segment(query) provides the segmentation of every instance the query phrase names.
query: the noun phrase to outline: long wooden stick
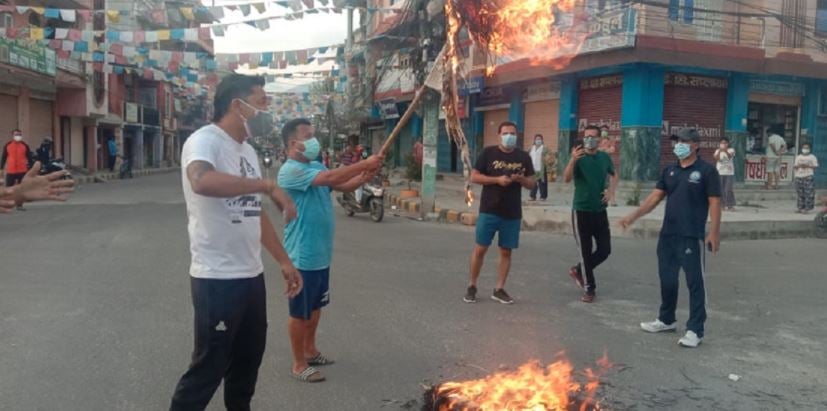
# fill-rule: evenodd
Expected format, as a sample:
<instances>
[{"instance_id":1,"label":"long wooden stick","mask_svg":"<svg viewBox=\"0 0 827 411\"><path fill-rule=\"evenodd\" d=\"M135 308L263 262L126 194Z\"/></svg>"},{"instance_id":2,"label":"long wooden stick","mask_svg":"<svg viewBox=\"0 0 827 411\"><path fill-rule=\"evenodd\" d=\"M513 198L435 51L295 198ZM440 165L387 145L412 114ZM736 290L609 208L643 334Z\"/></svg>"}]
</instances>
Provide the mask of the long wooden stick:
<instances>
[{"instance_id":1,"label":"long wooden stick","mask_svg":"<svg viewBox=\"0 0 827 411\"><path fill-rule=\"evenodd\" d=\"M391 133L385 141L378 154L385 155L391 145L401 132L416 110L416 107L426 93L427 86L424 83L417 91L413 99L406 110L403 115L397 123Z\"/></svg>"}]
</instances>

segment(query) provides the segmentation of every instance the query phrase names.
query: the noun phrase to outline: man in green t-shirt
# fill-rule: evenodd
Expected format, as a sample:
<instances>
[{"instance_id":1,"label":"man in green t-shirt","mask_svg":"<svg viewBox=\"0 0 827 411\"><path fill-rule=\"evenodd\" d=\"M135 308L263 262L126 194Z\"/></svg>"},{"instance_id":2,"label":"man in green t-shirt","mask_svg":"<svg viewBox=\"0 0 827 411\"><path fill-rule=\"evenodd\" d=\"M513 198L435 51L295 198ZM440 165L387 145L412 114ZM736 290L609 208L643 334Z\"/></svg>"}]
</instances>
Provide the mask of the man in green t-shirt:
<instances>
[{"instance_id":1,"label":"man in green t-shirt","mask_svg":"<svg viewBox=\"0 0 827 411\"><path fill-rule=\"evenodd\" d=\"M572 214L572 223L575 239L581 251L581 261L570 269L570 275L585 292L581 300L590 304L594 299L596 286L593 270L608 258L611 252L610 229L606 206L614 201L617 180L611 157L606 153L598 150L600 135L600 128L591 124L585 129L582 144L575 144L570 161L564 171L564 181L568 183L574 180L575 190ZM607 189L607 177L611 178ZM593 241L596 246L594 250Z\"/></svg>"}]
</instances>

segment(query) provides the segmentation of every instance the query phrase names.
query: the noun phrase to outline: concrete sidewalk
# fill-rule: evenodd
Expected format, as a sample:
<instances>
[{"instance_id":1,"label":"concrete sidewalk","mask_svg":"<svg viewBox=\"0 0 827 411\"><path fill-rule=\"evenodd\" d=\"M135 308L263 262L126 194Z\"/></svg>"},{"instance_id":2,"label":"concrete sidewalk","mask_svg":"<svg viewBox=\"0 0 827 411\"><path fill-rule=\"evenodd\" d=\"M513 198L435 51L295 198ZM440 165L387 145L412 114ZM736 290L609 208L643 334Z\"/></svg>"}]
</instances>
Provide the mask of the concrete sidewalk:
<instances>
[{"instance_id":1,"label":"concrete sidewalk","mask_svg":"<svg viewBox=\"0 0 827 411\"><path fill-rule=\"evenodd\" d=\"M815 214L795 214L795 192L791 189L768 191L754 188L736 187L737 206L735 212L724 212L721 233L722 239L755 239L808 237L813 235ZM523 229L564 234L571 233L571 202L574 186L561 183L549 183L549 201L528 202L528 192L524 191ZM642 202L651 191L654 183L643 183L638 190L634 184L624 183L617 189L618 205L607 208L614 237L653 238L658 236L663 217L664 208L663 203L651 213L641 219L629 230L624 232L616 223L637 207L627 205L627 200L638 195ZM478 211L481 186L472 186L475 202L470 208L464 201L464 181L460 175L445 175L437 184L436 212L438 221L449 223L475 224ZM407 213L419 215L419 198L400 199L399 192L409 187L406 180L392 178L388 198L390 204ZM412 183L411 188L419 190L418 183ZM817 198L826 194L819 191Z\"/></svg>"}]
</instances>

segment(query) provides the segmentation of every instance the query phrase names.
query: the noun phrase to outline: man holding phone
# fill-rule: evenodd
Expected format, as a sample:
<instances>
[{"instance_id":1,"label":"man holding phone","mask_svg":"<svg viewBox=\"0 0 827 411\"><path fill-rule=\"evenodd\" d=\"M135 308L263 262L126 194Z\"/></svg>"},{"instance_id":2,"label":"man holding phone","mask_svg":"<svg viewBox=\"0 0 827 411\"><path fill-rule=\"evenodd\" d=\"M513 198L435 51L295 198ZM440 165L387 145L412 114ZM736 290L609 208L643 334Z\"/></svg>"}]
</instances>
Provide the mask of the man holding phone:
<instances>
[{"instance_id":1,"label":"man holding phone","mask_svg":"<svg viewBox=\"0 0 827 411\"><path fill-rule=\"evenodd\" d=\"M470 281L463 300L467 303L476 303L477 283L485 256L496 233L500 250L497 282L491 298L503 304L513 304L513 300L503 288L510 269L512 251L518 247L522 218L522 188L532 190L536 184L532 161L529 154L517 147L517 125L512 122L502 122L498 128L500 141L498 145L486 147L479 157L471 174L471 183L483 185L478 219L476 225L476 244L470 260Z\"/></svg>"},{"instance_id":2,"label":"man holding phone","mask_svg":"<svg viewBox=\"0 0 827 411\"><path fill-rule=\"evenodd\" d=\"M686 326L686 334L677 343L682 346L696 349L704 338L704 323L706 319L704 273L705 258L704 245L715 255L720 247L721 195L719 174L714 166L699 159L697 153L701 141L697 130L683 128L672 138L677 140L673 151L680 161L665 168L654 190L639 208L621 220L620 225L625 229L642 216L652 211L663 199L667 199L665 213L657 248L658 264L661 289L661 304L658 318L654 321L641 323L641 329L653 333L676 330L676 309L679 285L679 270L683 268L689 290L690 314ZM708 215L711 221L709 233L704 237Z\"/></svg>"},{"instance_id":3,"label":"man holding phone","mask_svg":"<svg viewBox=\"0 0 827 411\"><path fill-rule=\"evenodd\" d=\"M593 270L606 260L611 253L610 226L606 209L607 205L614 201L617 178L611 158L607 153L598 150L600 134L600 128L591 124L584 130L584 139L573 149L571 159L564 171L564 180L567 184L574 180L575 190L572 211L572 225L575 238L581 254L580 262L571 268L569 273L580 288L586 290L580 300L589 304L594 301L596 286ZM611 180L607 189L607 178Z\"/></svg>"}]
</instances>

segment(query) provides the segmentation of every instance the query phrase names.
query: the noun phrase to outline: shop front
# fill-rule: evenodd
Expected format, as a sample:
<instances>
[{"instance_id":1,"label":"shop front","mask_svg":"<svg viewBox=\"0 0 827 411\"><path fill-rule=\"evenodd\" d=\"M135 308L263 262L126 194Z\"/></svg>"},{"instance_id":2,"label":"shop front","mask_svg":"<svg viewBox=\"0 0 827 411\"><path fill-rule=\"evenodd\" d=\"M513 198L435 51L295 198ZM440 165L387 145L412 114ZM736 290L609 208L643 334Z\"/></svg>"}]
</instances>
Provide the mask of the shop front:
<instances>
[{"instance_id":1,"label":"shop front","mask_svg":"<svg viewBox=\"0 0 827 411\"><path fill-rule=\"evenodd\" d=\"M603 77L588 78L580 80L579 87L578 110L578 135L581 136L586 127L590 125L595 125L608 130L609 137L600 142L600 150L606 152L612 157L615 168L619 169L620 162L621 118L623 75L612 75Z\"/></svg>"},{"instance_id":2,"label":"shop front","mask_svg":"<svg viewBox=\"0 0 827 411\"><path fill-rule=\"evenodd\" d=\"M473 109L479 112L483 112L484 125L483 130L483 146L486 147L499 144L499 139L498 128L501 123L509 120L509 107L510 109L509 95L504 87L488 87L483 89L477 101L477 106Z\"/></svg>"},{"instance_id":3,"label":"shop front","mask_svg":"<svg viewBox=\"0 0 827 411\"><path fill-rule=\"evenodd\" d=\"M792 166L795 154L801 143L801 124L802 98L804 94L804 87L802 83L764 80L755 79L750 82L750 88L747 117L747 128L748 134L746 147L747 153L745 163L745 184L764 184L767 178L766 159L769 138L774 133L780 135L785 141L787 149L786 154L782 156L779 173L780 183L785 184L791 184L793 180Z\"/></svg>"},{"instance_id":4,"label":"shop front","mask_svg":"<svg viewBox=\"0 0 827 411\"><path fill-rule=\"evenodd\" d=\"M529 85L523 91L523 101L525 108L524 120L525 124L524 139L524 149L529 150L534 142L534 136L539 135L543 136L546 147L553 152L557 152L557 138L559 125L560 83L556 81L547 81L541 83Z\"/></svg>"},{"instance_id":5,"label":"shop front","mask_svg":"<svg viewBox=\"0 0 827 411\"><path fill-rule=\"evenodd\" d=\"M677 73L666 73L664 77L664 98L663 121L660 145L661 149L660 162L661 168L676 161L673 152L674 143L670 138L682 128L695 128L701 136L700 151L700 157L708 162L714 162L713 155L721 140L724 136L724 126L726 119L727 95L728 82L726 78L702 76Z\"/></svg>"}]
</instances>

